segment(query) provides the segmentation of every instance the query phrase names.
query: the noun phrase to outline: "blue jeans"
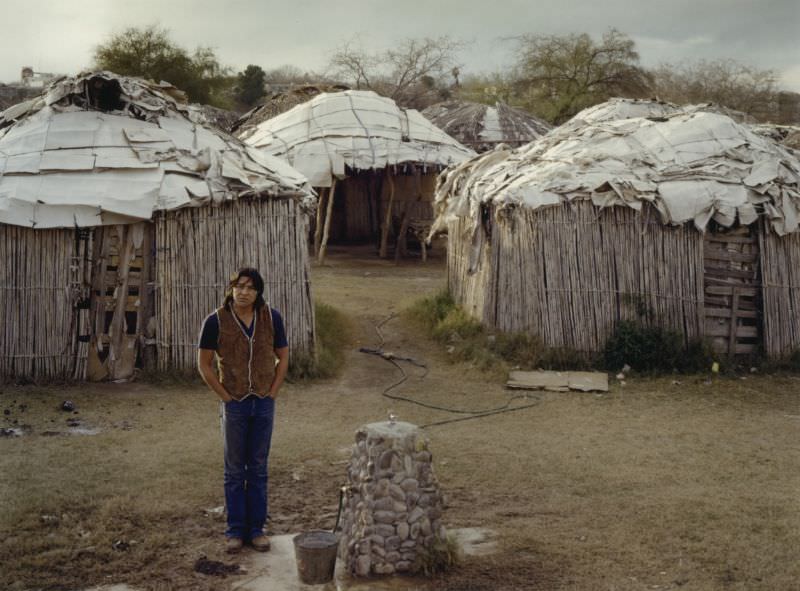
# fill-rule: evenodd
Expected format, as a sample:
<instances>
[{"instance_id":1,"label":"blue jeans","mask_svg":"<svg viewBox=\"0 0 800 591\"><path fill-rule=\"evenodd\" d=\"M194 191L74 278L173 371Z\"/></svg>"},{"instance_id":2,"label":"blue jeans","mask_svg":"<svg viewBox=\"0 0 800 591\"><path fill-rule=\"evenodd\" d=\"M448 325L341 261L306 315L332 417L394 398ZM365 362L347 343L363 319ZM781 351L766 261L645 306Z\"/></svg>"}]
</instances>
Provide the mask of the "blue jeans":
<instances>
[{"instance_id":1,"label":"blue jeans","mask_svg":"<svg viewBox=\"0 0 800 591\"><path fill-rule=\"evenodd\" d=\"M268 498L267 494L268 472L268 461L274 418L274 399L269 397L261 398L252 395L241 401L232 401L224 404L223 427L224 449L224 485L227 515L226 537L249 539L263 534L264 525L268 517Z\"/></svg>"}]
</instances>

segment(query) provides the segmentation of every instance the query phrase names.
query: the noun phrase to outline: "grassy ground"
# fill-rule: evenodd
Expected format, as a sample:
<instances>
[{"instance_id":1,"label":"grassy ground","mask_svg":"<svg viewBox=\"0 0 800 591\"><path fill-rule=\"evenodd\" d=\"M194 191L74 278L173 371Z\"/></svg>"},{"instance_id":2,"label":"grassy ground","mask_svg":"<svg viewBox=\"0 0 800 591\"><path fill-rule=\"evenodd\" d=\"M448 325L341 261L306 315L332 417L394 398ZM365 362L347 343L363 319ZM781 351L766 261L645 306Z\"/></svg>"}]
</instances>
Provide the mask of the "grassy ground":
<instances>
[{"instance_id":1,"label":"grassy ground","mask_svg":"<svg viewBox=\"0 0 800 591\"><path fill-rule=\"evenodd\" d=\"M524 589L602 591L656 589L790 591L798 588L800 570L800 379L792 375L716 377L630 378L624 387L615 382L609 394L533 393L527 409L428 429L436 470L447 499L446 521L450 527L479 526L493 529L499 546L497 555L472 559L435 581L435 589L471 591ZM221 551L222 515L212 510L222 505L222 455L216 402L201 384L138 384L86 384L64 388L3 388L0 394L0 426L30 426L25 436L0 438L0 589L78 589L101 583L128 582L142 589L225 589L239 577L213 578L192 571L199 556L230 562ZM314 269L315 295L352 319L352 346L345 352L341 375L323 381L289 384L280 397L270 470L272 527L276 534L334 525L337 494L356 427L383 418L391 408L404 420L424 424L452 418L456 415L382 397L380 393L402 375L382 358L357 353L357 346L377 346L425 362L429 371L404 364L409 380L390 392L440 406L478 410L500 406L510 399L501 378L475 362L453 361L445 346L427 338L400 311L421 295L442 289L442 263L395 266L371 259L354 260L334 250L329 266ZM67 418L101 430L97 435L45 435L69 430ZM64 398L76 402L77 416L58 409ZM247 566L247 555L236 560Z\"/></svg>"}]
</instances>

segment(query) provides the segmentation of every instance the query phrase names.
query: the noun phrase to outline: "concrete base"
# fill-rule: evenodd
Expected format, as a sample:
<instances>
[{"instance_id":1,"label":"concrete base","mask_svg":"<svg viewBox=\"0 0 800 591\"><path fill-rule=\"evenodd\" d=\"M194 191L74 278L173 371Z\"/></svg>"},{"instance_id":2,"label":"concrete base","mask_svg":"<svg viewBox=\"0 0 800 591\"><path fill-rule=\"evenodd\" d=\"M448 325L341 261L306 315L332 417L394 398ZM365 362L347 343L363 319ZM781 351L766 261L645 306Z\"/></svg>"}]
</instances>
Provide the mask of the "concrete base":
<instances>
[{"instance_id":1,"label":"concrete base","mask_svg":"<svg viewBox=\"0 0 800 591\"><path fill-rule=\"evenodd\" d=\"M383 578L356 579L343 572L343 563L337 559L336 573L332 582L322 585L304 585L298 578L292 538L295 534L271 537L271 551L264 553L249 551L241 555L240 562L249 574L231 586L236 591L426 591L432 591L429 581L422 577L391 576ZM490 554L496 550L496 544L492 539L492 531L481 528L465 528L448 531L457 539L465 557Z\"/></svg>"},{"instance_id":2,"label":"concrete base","mask_svg":"<svg viewBox=\"0 0 800 591\"><path fill-rule=\"evenodd\" d=\"M429 581L423 577L389 576L384 578L354 579L344 572L343 563L338 560L334 580L324 585L306 585L300 582L297 571L293 542L294 534L271 537L271 551L264 553L256 552L249 548L245 548L242 553L233 557L224 558L226 563L235 562L241 565L248 574L235 577L239 579L231 587L237 591L434 591ZM493 554L498 548L492 531L485 528L449 529L449 533L455 537L465 558ZM138 591L124 584L118 584L91 588L86 591Z\"/></svg>"}]
</instances>

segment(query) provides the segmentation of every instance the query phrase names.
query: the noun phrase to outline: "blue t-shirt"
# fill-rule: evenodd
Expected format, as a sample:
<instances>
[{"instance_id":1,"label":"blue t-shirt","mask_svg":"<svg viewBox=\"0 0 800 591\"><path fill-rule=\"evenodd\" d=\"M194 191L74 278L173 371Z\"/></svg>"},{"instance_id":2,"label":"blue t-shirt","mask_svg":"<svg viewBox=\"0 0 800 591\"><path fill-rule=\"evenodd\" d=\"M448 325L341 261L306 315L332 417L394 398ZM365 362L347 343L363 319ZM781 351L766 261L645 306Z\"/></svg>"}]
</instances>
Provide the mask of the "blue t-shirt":
<instances>
[{"instance_id":1,"label":"blue t-shirt","mask_svg":"<svg viewBox=\"0 0 800 591\"><path fill-rule=\"evenodd\" d=\"M207 349L216 351L218 349L219 327L219 322L216 311L210 314L205 320L202 327L200 335L199 344L199 349ZM273 344L273 349L280 349L288 346L288 343L282 318L277 310L270 308L274 335ZM248 337L252 337L255 320L249 326L245 326L243 322L234 314L234 315L244 330Z\"/></svg>"}]
</instances>

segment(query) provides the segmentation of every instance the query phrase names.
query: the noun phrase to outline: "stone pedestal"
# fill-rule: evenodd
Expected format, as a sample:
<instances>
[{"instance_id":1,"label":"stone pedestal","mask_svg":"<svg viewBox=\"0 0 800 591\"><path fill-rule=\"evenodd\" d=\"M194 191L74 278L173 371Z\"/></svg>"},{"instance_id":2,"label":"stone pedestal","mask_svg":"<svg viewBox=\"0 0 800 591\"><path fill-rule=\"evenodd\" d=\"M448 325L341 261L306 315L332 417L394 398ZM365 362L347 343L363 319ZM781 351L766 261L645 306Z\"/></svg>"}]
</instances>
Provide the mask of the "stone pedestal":
<instances>
[{"instance_id":1,"label":"stone pedestal","mask_svg":"<svg viewBox=\"0 0 800 591\"><path fill-rule=\"evenodd\" d=\"M357 431L348 471L348 494L342 518L342 532L339 554L350 574L363 577L375 574L412 573L419 569L417 555L431 548L436 541L445 539L446 533L441 521L442 513L442 497L433 469L429 443L423 432L413 424L402 422L380 422L366 425Z\"/></svg>"}]
</instances>

